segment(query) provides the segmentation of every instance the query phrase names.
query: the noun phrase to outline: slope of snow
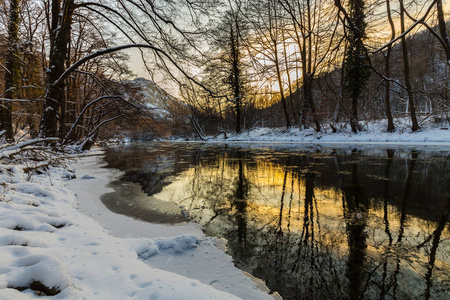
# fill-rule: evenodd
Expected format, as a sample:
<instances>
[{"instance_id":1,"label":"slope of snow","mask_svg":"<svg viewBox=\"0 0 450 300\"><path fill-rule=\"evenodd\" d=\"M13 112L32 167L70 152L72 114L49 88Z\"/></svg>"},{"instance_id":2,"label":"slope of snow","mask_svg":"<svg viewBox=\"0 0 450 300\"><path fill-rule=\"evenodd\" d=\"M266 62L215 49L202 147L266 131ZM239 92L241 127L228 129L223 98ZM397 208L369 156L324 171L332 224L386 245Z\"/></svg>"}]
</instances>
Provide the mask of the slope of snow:
<instances>
[{"instance_id":1,"label":"slope of snow","mask_svg":"<svg viewBox=\"0 0 450 300\"><path fill-rule=\"evenodd\" d=\"M20 299L39 298L40 290L56 299L238 299L235 295L247 299L272 299L269 295L256 288L256 284L234 267L230 258L215 247L215 241L204 236L199 228L192 223L179 226L154 225L113 214L105 209L98 198L102 192L109 190L103 186L112 178L118 174L98 167L97 157L85 157L77 166L77 179L71 179L74 173L61 168L51 168L47 174L29 176L23 171L24 165L2 165L0 201L0 299ZM184 276L173 273L183 267ZM76 190L78 197L67 186ZM194 276L189 276L190 269Z\"/></svg>"}]
</instances>

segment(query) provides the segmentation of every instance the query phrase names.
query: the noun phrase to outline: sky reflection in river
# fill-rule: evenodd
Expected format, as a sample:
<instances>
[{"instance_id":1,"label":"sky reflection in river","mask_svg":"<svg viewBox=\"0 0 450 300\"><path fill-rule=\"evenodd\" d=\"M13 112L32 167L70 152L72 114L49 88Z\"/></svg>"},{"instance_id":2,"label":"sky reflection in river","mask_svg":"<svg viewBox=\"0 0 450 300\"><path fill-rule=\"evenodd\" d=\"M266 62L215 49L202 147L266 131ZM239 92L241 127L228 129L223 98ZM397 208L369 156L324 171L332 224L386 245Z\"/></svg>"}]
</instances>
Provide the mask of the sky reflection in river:
<instances>
[{"instance_id":1,"label":"sky reflection in river","mask_svg":"<svg viewBox=\"0 0 450 300\"><path fill-rule=\"evenodd\" d=\"M140 215L146 209L150 212L154 210L155 204L165 202L182 207L191 219L201 224L208 235L227 238L228 250L239 267L265 281L270 289L278 292L286 299L442 299L450 294L450 239L449 226L450 194L450 163L448 151L441 152L424 150L324 148L320 149L285 149L269 147L250 149L220 145L206 145L183 143L148 143L108 149L106 158L110 166L126 171L123 180L137 182L149 196L147 202L140 200Z\"/></svg>"}]
</instances>

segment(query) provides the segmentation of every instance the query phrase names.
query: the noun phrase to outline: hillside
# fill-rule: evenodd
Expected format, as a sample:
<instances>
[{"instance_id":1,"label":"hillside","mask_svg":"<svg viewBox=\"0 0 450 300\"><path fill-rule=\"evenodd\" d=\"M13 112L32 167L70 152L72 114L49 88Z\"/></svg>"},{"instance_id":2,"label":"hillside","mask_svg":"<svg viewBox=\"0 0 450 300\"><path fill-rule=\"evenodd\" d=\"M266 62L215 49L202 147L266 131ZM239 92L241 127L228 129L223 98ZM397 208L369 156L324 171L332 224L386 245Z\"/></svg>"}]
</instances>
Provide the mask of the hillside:
<instances>
[{"instance_id":1,"label":"hillside","mask_svg":"<svg viewBox=\"0 0 450 300\"><path fill-rule=\"evenodd\" d=\"M449 108L448 104L450 84L448 79L450 70L446 64L445 54L441 46L428 30L423 30L408 37L407 42L409 46L409 56L411 71L412 86L415 97L416 108L420 122L434 122L438 125L446 125L449 121ZM313 88L313 96L318 114L323 121L322 125L328 127L332 124L347 120L350 113L350 99L346 99L341 88L342 76L342 68L338 67L331 72L321 74L315 77ZM359 102L360 120L366 122L386 117L385 110L385 81L377 73L385 75L384 62L384 53L371 56L371 62L374 69L368 84ZM390 59L391 70L390 79L391 79L390 90L391 107L394 119L404 117L408 114L407 94L404 88L403 62L401 45L398 41L393 47ZM284 123L281 101L269 107L261 110L257 113L267 120L265 126L274 127L282 127ZM294 107L300 117L303 107L303 89L301 87L286 98L289 108ZM307 107L305 119L310 119L311 115ZM290 108L290 118L294 117ZM298 124L300 120L296 119L294 123ZM279 117L273 119L274 115Z\"/></svg>"},{"instance_id":2,"label":"hillside","mask_svg":"<svg viewBox=\"0 0 450 300\"><path fill-rule=\"evenodd\" d=\"M169 114L167 110L167 105L168 101L172 101L176 98L173 97L155 83L147 79L139 77L129 81L124 82L125 88L126 89L125 96L128 98L132 97L139 102L145 105L152 113L155 118L166 118Z\"/></svg>"}]
</instances>

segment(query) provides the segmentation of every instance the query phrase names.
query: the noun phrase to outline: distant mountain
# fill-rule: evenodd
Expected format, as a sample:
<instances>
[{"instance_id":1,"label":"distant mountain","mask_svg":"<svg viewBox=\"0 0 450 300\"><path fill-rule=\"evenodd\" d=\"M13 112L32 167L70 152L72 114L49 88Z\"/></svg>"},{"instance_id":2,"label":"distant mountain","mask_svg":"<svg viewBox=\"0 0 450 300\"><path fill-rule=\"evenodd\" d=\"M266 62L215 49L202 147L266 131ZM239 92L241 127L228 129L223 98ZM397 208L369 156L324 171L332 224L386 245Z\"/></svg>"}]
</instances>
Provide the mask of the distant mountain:
<instances>
[{"instance_id":1,"label":"distant mountain","mask_svg":"<svg viewBox=\"0 0 450 300\"><path fill-rule=\"evenodd\" d=\"M141 77L139 77L129 81L124 82L125 88L124 96L134 101L144 105L151 113L155 118L162 119L166 119L170 117L170 114L168 110L169 103L178 100L152 81Z\"/></svg>"}]
</instances>

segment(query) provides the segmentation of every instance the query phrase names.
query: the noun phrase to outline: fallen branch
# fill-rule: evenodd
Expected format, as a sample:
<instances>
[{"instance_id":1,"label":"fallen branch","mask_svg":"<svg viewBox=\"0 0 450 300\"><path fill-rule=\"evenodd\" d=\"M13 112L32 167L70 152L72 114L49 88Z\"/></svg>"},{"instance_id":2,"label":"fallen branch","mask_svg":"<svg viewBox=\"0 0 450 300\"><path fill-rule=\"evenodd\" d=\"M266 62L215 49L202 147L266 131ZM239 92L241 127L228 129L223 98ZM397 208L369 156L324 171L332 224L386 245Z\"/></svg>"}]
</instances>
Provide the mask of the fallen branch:
<instances>
[{"instance_id":1,"label":"fallen branch","mask_svg":"<svg viewBox=\"0 0 450 300\"><path fill-rule=\"evenodd\" d=\"M59 138L46 138L44 139L34 139L16 144L11 146L7 145L4 146L3 149L0 149L0 159L5 158L10 158L15 155L21 152L25 147L36 144L41 143L54 142L59 141Z\"/></svg>"},{"instance_id":2,"label":"fallen branch","mask_svg":"<svg viewBox=\"0 0 450 300\"><path fill-rule=\"evenodd\" d=\"M0 102L32 102L31 100L25 99L14 99L4 98L0 98Z\"/></svg>"},{"instance_id":3,"label":"fallen branch","mask_svg":"<svg viewBox=\"0 0 450 300\"><path fill-rule=\"evenodd\" d=\"M32 171L35 171L41 168L47 168L54 164L56 160L54 160L50 159L42 163L34 165L35 166L28 166L23 168L23 171L26 173L28 173Z\"/></svg>"}]
</instances>

